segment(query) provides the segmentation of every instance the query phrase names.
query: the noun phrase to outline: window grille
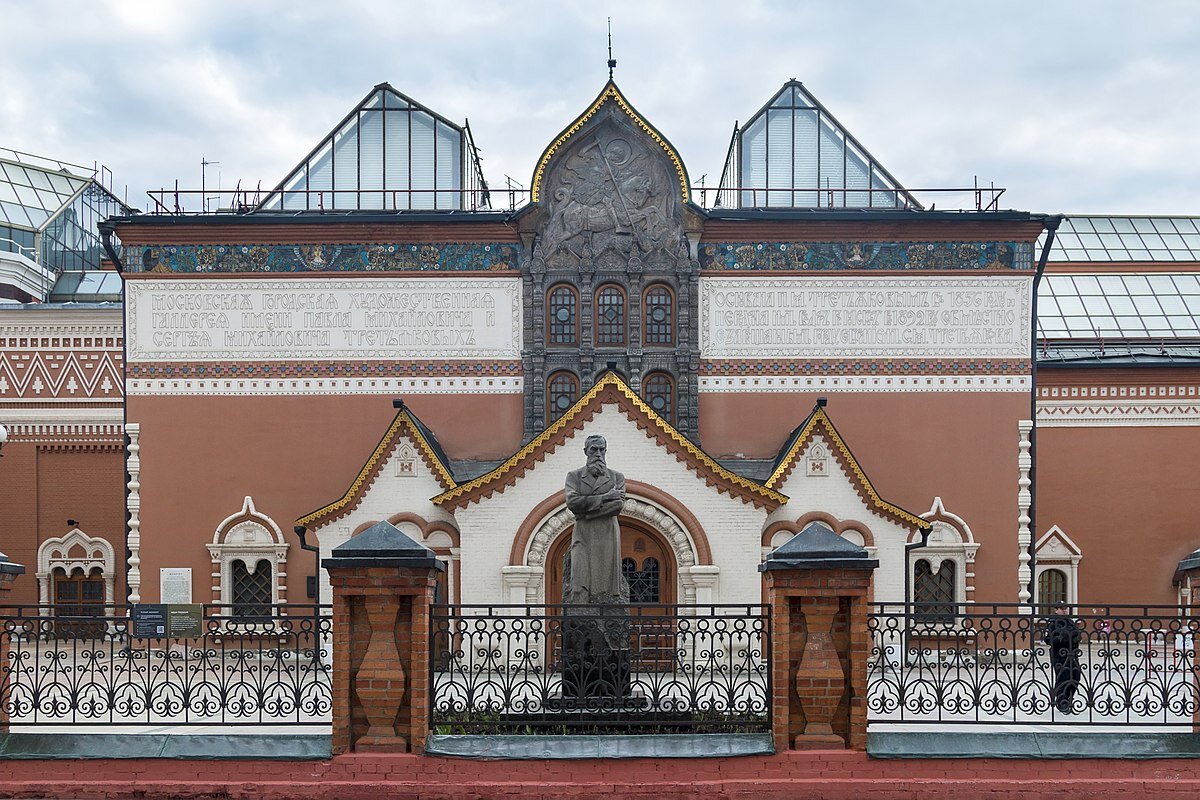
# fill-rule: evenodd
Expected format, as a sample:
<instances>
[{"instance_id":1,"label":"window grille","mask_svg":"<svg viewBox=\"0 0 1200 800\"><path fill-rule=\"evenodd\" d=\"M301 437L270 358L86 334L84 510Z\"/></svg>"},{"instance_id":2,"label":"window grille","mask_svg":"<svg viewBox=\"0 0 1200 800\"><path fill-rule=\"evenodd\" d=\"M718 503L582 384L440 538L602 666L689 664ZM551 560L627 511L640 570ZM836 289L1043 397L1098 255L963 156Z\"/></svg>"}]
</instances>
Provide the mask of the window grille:
<instances>
[{"instance_id":1,"label":"window grille","mask_svg":"<svg viewBox=\"0 0 1200 800\"><path fill-rule=\"evenodd\" d=\"M651 557L644 559L640 571L634 558L623 558L622 563L622 573L629 586L630 592L630 602L636 604L640 603L653 604L661 602L660 569L658 560Z\"/></svg>"},{"instance_id":2,"label":"window grille","mask_svg":"<svg viewBox=\"0 0 1200 800\"><path fill-rule=\"evenodd\" d=\"M609 285L600 288L596 296L595 342L597 346L623 346L626 342L626 314L625 293L616 285Z\"/></svg>"},{"instance_id":3,"label":"window grille","mask_svg":"<svg viewBox=\"0 0 1200 800\"><path fill-rule=\"evenodd\" d=\"M550 345L576 345L578 340L577 329L577 296L575 290L568 286L558 286L551 290L549 297L547 321L547 338Z\"/></svg>"},{"instance_id":4,"label":"window grille","mask_svg":"<svg viewBox=\"0 0 1200 800\"><path fill-rule=\"evenodd\" d=\"M674 344L674 319L673 296L667 286L651 286L645 294L644 307L644 344L649 345L657 345L670 346Z\"/></svg>"},{"instance_id":5,"label":"window grille","mask_svg":"<svg viewBox=\"0 0 1200 800\"><path fill-rule=\"evenodd\" d=\"M272 603L272 564L266 559L259 559L253 572L249 571L242 560L236 558L231 565L233 616L240 618L269 617Z\"/></svg>"},{"instance_id":6,"label":"window grille","mask_svg":"<svg viewBox=\"0 0 1200 800\"><path fill-rule=\"evenodd\" d=\"M657 413L669 422L674 425L674 389L673 382L669 375L659 372L648 374L643 383L643 396L649 406Z\"/></svg>"},{"instance_id":7,"label":"window grille","mask_svg":"<svg viewBox=\"0 0 1200 800\"><path fill-rule=\"evenodd\" d=\"M945 623L952 622L955 614L956 600L955 586L956 566L952 560L944 560L935 574L929 560L922 559L917 561L914 568L913 599L918 605L915 616L917 621L923 623Z\"/></svg>"},{"instance_id":8,"label":"window grille","mask_svg":"<svg viewBox=\"0 0 1200 800\"><path fill-rule=\"evenodd\" d=\"M564 371L552 373L548 381L547 400L550 421L555 420L568 410L578 398L579 390L579 382L574 374Z\"/></svg>"}]
</instances>

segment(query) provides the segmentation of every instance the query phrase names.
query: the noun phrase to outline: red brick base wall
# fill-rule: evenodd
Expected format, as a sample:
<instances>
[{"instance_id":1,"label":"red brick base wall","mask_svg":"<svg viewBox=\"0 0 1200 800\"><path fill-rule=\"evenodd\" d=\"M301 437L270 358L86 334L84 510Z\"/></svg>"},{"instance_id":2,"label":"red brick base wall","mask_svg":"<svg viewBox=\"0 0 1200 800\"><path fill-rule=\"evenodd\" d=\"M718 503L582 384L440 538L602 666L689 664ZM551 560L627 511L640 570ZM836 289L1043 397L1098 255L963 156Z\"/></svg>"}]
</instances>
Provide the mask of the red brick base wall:
<instances>
[{"instance_id":1,"label":"red brick base wall","mask_svg":"<svg viewBox=\"0 0 1200 800\"><path fill-rule=\"evenodd\" d=\"M489 762L401 754L353 753L318 762L266 761L108 760L68 761L0 761L0 798L195 798L268 799L301 798L352 800L383 797L430 798L514 797L520 800L636 796L647 798L824 798L828 800L910 800L914 797L953 800L984 797L993 800L1027 798L1194 797L1200 794L1200 760L1041 760L983 759L961 760L872 760L859 751L792 751L776 756L731 758Z\"/></svg>"}]
</instances>

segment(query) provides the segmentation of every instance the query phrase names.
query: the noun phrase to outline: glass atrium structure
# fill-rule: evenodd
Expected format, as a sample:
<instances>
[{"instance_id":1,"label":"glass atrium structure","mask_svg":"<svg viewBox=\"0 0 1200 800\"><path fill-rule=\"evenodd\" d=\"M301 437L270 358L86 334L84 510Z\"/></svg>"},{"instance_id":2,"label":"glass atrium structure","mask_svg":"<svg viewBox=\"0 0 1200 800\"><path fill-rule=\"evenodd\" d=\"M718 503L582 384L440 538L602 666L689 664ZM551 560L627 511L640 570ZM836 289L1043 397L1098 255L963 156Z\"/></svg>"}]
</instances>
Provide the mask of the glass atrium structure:
<instances>
[{"instance_id":1,"label":"glass atrium structure","mask_svg":"<svg viewBox=\"0 0 1200 800\"><path fill-rule=\"evenodd\" d=\"M918 208L922 207L799 82L790 80L747 124L735 129L720 186L717 205L728 208Z\"/></svg>"},{"instance_id":2,"label":"glass atrium structure","mask_svg":"<svg viewBox=\"0 0 1200 800\"><path fill-rule=\"evenodd\" d=\"M472 210L488 208L488 195L468 126L458 126L384 83L375 87L262 202L260 210Z\"/></svg>"},{"instance_id":3,"label":"glass atrium structure","mask_svg":"<svg viewBox=\"0 0 1200 800\"><path fill-rule=\"evenodd\" d=\"M96 180L95 169L0 148L0 253L9 254L5 259L22 265L27 279L15 287L23 294L11 299L34 299L43 302L57 279L73 283L76 288L84 284L83 273L99 270L103 252L97 223L111 216L135 213ZM54 286L54 292L73 299L76 292L60 293ZM119 294L119 285L115 293L106 291L106 295Z\"/></svg>"},{"instance_id":4,"label":"glass atrium structure","mask_svg":"<svg viewBox=\"0 0 1200 800\"><path fill-rule=\"evenodd\" d=\"M1185 217L1136 217L1072 216L1063 220L1051 247L1050 261L1079 262L1128 261L1138 262L1153 261L1200 261L1200 219Z\"/></svg>"}]
</instances>

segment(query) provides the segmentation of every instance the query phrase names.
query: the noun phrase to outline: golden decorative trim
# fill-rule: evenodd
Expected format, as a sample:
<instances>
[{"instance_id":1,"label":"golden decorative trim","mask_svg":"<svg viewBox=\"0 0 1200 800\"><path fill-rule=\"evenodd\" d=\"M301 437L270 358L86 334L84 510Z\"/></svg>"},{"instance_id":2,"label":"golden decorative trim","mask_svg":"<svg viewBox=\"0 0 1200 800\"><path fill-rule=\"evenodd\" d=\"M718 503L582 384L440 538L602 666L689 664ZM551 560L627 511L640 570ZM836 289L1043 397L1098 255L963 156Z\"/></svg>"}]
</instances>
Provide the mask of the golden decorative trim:
<instances>
[{"instance_id":1,"label":"golden decorative trim","mask_svg":"<svg viewBox=\"0 0 1200 800\"><path fill-rule=\"evenodd\" d=\"M647 122L636 112L623 96L615 84L610 80L593 104L568 127L544 152L536 167L531 189L531 202L539 202L541 185L548 162L557 151L561 147L592 118L604 103L611 99L637 124L639 128L664 150L674 165L679 180L683 202L689 202L690 190L685 169L679 156L672 146Z\"/></svg>"},{"instance_id":2,"label":"golden decorative trim","mask_svg":"<svg viewBox=\"0 0 1200 800\"><path fill-rule=\"evenodd\" d=\"M811 440L818 426L841 456L839 460L852 474L852 478L863 489L876 512L891 516L920 529L926 529L931 526L926 520L882 499L877 492L822 407L817 407L777 468L764 485L775 490L791 471L801 452Z\"/></svg>"},{"instance_id":3,"label":"golden decorative trim","mask_svg":"<svg viewBox=\"0 0 1200 800\"><path fill-rule=\"evenodd\" d=\"M648 405L615 373L609 372L552 424L501 465L490 472L455 487L431 499L436 504L441 505L453 501L503 477L544 446L566 428L606 389L612 388L622 395L640 412L645 415L660 431L707 468L729 483L765 501L785 504L789 498L775 490L727 470L680 433Z\"/></svg>"},{"instance_id":4,"label":"golden decorative trim","mask_svg":"<svg viewBox=\"0 0 1200 800\"><path fill-rule=\"evenodd\" d=\"M400 410L377 446L344 495L338 500L297 520L297 525L309 525L317 521L328 522L327 517L347 512L352 508L363 489L372 482L383 462L393 449L397 439L402 432L414 440L426 463L444 487L454 487L456 482L451 474L405 408Z\"/></svg>"}]
</instances>

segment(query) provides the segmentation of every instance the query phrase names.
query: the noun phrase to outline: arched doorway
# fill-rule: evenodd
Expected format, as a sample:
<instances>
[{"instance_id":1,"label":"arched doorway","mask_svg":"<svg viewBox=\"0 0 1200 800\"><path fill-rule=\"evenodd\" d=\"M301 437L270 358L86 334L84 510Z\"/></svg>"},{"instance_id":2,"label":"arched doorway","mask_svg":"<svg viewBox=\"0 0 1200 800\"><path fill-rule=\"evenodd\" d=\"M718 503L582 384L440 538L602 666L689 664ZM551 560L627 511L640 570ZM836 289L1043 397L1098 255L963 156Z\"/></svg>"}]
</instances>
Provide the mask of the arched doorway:
<instances>
[{"instance_id":1,"label":"arched doorway","mask_svg":"<svg viewBox=\"0 0 1200 800\"><path fill-rule=\"evenodd\" d=\"M663 536L645 522L620 516L622 571L630 585L632 606L675 605L677 596L678 570L674 553ZM548 604L562 603L563 561L571 540L574 525L567 525L550 547L545 566L545 597Z\"/></svg>"}]
</instances>

